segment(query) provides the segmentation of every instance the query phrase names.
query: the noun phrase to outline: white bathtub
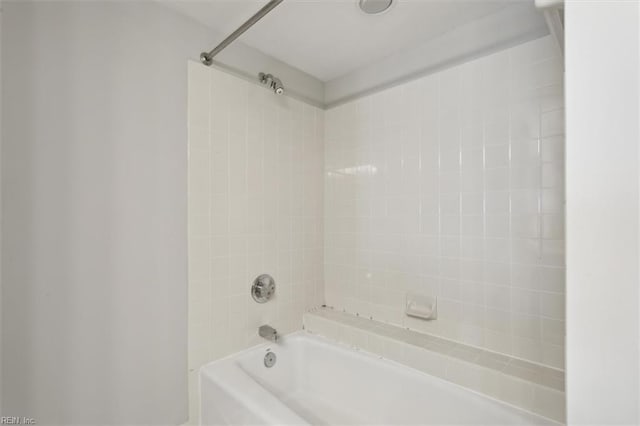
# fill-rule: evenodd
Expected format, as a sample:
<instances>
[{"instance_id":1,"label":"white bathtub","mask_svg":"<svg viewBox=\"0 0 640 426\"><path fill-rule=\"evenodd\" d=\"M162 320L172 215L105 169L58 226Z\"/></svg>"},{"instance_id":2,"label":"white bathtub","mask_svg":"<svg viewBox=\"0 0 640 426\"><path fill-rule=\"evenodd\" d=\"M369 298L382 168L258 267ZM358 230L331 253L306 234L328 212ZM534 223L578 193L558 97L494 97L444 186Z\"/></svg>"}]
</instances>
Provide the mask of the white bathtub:
<instances>
[{"instance_id":1,"label":"white bathtub","mask_svg":"<svg viewBox=\"0 0 640 426\"><path fill-rule=\"evenodd\" d=\"M259 424L280 425L353 425L357 424L400 425L431 425L454 424L493 425L534 425L555 423L489 399L453 384L367 353L344 348L324 339L301 332L284 336L277 344L265 344L203 366L200 372L201 402L201 425ZM277 360L273 367L267 368L264 362L265 354L270 351L276 354Z\"/></svg>"}]
</instances>

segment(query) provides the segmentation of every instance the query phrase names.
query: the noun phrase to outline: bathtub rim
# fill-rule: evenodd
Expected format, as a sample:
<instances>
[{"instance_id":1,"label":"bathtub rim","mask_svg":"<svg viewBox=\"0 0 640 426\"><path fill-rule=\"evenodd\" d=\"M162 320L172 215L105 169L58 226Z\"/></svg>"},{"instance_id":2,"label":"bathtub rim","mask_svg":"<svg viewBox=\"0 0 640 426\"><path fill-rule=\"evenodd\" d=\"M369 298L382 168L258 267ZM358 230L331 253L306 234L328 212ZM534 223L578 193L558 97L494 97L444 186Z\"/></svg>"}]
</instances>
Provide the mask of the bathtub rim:
<instances>
[{"instance_id":1,"label":"bathtub rim","mask_svg":"<svg viewBox=\"0 0 640 426\"><path fill-rule=\"evenodd\" d=\"M412 367L404 363L387 358L381 355L340 342L318 334L315 334L303 329L280 336L283 342L307 341L335 350L345 350L349 353L356 356L363 356L369 359L387 363L396 368L409 369L412 374L417 374L430 380L434 380L442 384L466 391L498 404L540 419L555 425L566 425L563 423L535 412L530 411L483 393L441 377L436 376ZM279 408L283 408L298 418L295 424L306 425L311 424L292 410L272 393L261 385L247 372L241 366L239 361L251 353L272 348L276 348L283 343L263 342L202 365L198 371L198 384L201 398L202 383L203 379L215 380L221 376L212 374L211 369L226 365L246 376L268 395L273 404ZM247 396L235 394L240 403ZM262 414L265 410L260 410Z\"/></svg>"}]
</instances>

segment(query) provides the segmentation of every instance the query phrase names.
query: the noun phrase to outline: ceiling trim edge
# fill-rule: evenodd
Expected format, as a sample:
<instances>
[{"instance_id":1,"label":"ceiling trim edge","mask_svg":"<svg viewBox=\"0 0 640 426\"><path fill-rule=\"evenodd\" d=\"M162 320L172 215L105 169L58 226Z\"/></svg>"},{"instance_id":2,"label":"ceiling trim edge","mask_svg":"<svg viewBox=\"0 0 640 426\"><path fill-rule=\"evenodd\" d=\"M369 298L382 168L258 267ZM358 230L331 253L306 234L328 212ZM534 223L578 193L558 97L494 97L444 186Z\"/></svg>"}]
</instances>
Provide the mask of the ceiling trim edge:
<instances>
[{"instance_id":1,"label":"ceiling trim edge","mask_svg":"<svg viewBox=\"0 0 640 426\"><path fill-rule=\"evenodd\" d=\"M325 108L329 109L344 103L415 79L507 48L548 35L549 30L541 13L531 3L521 3L507 8L478 20L454 29L438 37L409 50L397 53L380 61L325 83ZM443 46L463 46L458 50L444 49Z\"/></svg>"}]
</instances>

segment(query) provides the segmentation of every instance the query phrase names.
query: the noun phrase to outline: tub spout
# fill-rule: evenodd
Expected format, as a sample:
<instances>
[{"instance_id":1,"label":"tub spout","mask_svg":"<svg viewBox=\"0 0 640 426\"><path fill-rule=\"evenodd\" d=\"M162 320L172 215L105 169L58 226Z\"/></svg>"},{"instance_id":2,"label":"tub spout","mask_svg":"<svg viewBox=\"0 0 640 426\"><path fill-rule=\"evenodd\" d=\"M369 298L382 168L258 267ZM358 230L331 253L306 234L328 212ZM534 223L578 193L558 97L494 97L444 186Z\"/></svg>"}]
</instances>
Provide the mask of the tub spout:
<instances>
[{"instance_id":1,"label":"tub spout","mask_svg":"<svg viewBox=\"0 0 640 426\"><path fill-rule=\"evenodd\" d=\"M259 327L259 335L264 338L268 340L270 340L274 342L277 342L279 336L278 335L276 329L268 325L263 325Z\"/></svg>"}]
</instances>

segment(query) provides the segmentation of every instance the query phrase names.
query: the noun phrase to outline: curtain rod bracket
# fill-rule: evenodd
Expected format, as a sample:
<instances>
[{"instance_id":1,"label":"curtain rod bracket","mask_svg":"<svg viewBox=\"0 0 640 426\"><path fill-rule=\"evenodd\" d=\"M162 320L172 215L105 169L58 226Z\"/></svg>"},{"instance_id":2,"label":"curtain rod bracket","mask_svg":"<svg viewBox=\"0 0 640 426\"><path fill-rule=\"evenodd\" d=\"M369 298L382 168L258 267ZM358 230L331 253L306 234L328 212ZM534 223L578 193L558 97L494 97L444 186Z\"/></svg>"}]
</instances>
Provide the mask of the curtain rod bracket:
<instances>
[{"instance_id":1,"label":"curtain rod bracket","mask_svg":"<svg viewBox=\"0 0 640 426\"><path fill-rule=\"evenodd\" d=\"M213 59L211 55L207 52L202 52L200 55L200 60L204 65L208 66L212 65L213 61Z\"/></svg>"}]
</instances>

